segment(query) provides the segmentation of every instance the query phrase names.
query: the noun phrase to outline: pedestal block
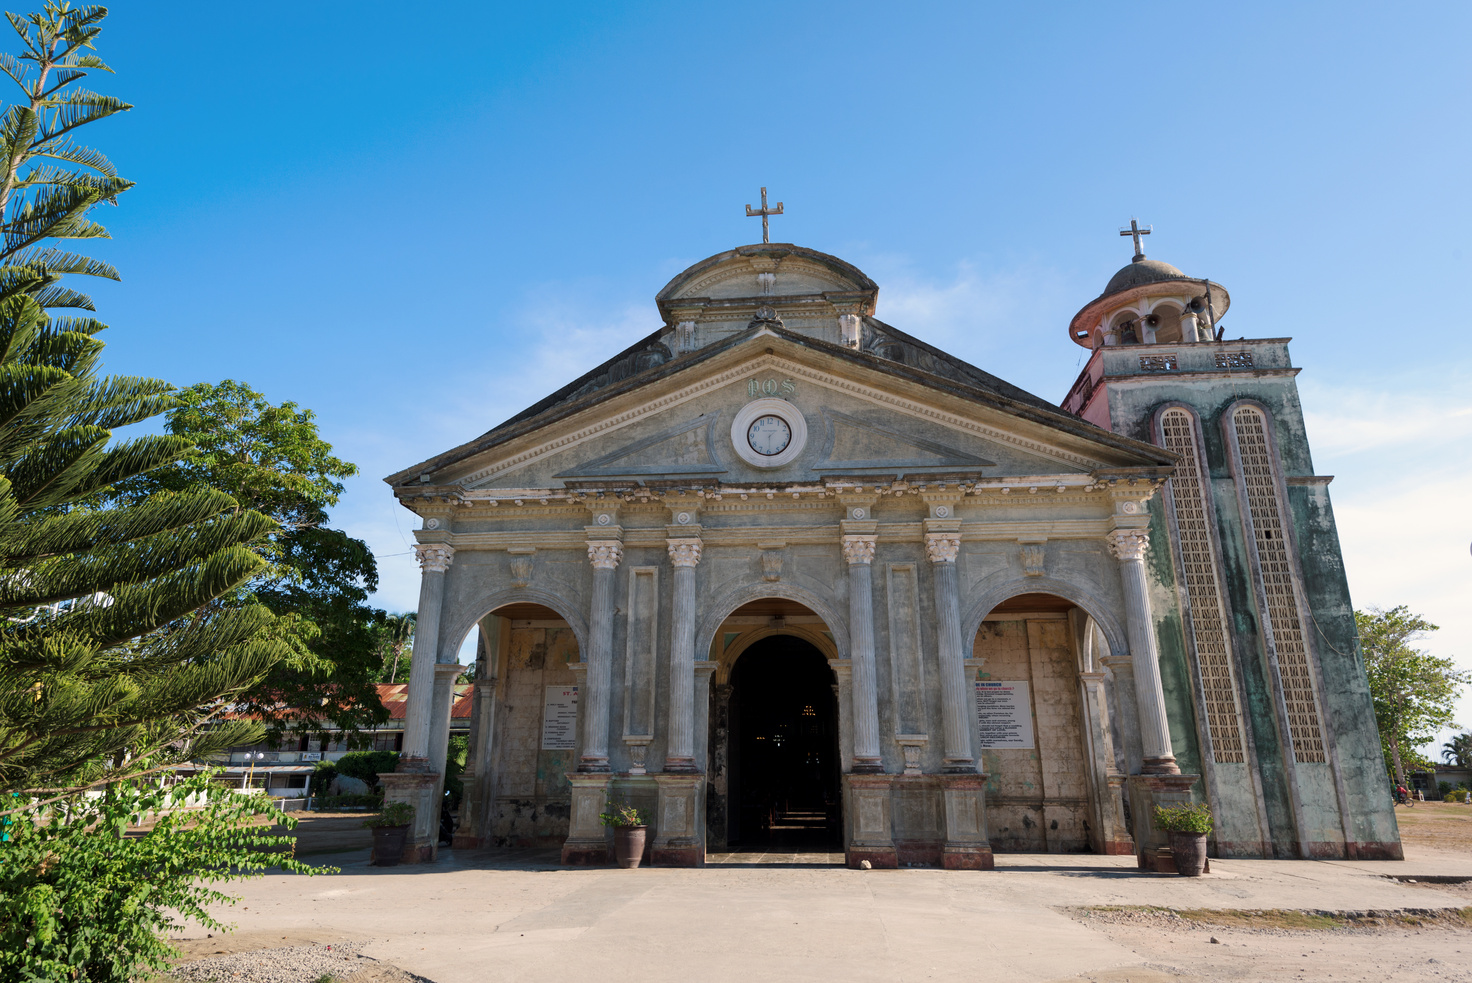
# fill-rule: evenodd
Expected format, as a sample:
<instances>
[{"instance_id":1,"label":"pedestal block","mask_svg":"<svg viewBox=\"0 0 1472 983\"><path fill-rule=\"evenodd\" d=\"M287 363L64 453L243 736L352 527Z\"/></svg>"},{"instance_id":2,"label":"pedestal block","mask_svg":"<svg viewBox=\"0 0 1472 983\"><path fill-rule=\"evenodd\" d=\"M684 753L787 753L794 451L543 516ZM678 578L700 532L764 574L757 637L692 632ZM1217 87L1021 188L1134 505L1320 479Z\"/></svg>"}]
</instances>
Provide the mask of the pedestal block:
<instances>
[{"instance_id":1,"label":"pedestal block","mask_svg":"<svg viewBox=\"0 0 1472 983\"><path fill-rule=\"evenodd\" d=\"M1131 815L1133 819L1138 866L1142 869L1162 873L1177 873L1170 849L1168 833L1157 829L1153 819L1155 806L1173 806L1191 803L1190 789L1201 776L1155 774L1130 776L1128 782Z\"/></svg>"},{"instance_id":2,"label":"pedestal block","mask_svg":"<svg viewBox=\"0 0 1472 983\"><path fill-rule=\"evenodd\" d=\"M1126 828L1123 812L1124 797L1127 793L1125 775L1108 775L1107 786L1109 801L1103 805L1116 815L1111 834L1102 841L1102 852L1106 855L1130 855L1135 853L1135 841Z\"/></svg>"},{"instance_id":3,"label":"pedestal block","mask_svg":"<svg viewBox=\"0 0 1472 983\"><path fill-rule=\"evenodd\" d=\"M991 870L996 866L988 838L985 801L985 774L978 773L969 775L940 775L944 800L945 843L942 854L942 865L945 869L960 870Z\"/></svg>"},{"instance_id":4,"label":"pedestal block","mask_svg":"<svg viewBox=\"0 0 1472 983\"><path fill-rule=\"evenodd\" d=\"M410 864L434 861L437 857L440 811L438 802L441 774L428 770L429 764L427 758L400 758L399 770L392 772L379 774L379 781L385 788L384 803L403 802L414 807L415 817L405 842L401 863Z\"/></svg>"},{"instance_id":5,"label":"pedestal block","mask_svg":"<svg viewBox=\"0 0 1472 983\"><path fill-rule=\"evenodd\" d=\"M663 773L653 776L657 785L656 826L650 857L651 864L662 866L696 867L705 865L705 849L698 820L702 813L702 794L705 776L685 773Z\"/></svg>"},{"instance_id":6,"label":"pedestal block","mask_svg":"<svg viewBox=\"0 0 1472 983\"><path fill-rule=\"evenodd\" d=\"M570 825L569 835L562 848L561 863L568 865L602 865L610 862L609 834L599 819L608 798L609 775L605 774L572 773L567 775L571 788Z\"/></svg>"},{"instance_id":7,"label":"pedestal block","mask_svg":"<svg viewBox=\"0 0 1472 983\"><path fill-rule=\"evenodd\" d=\"M855 869L866 859L874 868L898 868L898 858L892 835L892 807L889 775L849 774L844 776L848 799L846 812L848 829L846 852L846 865Z\"/></svg>"}]
</instances>

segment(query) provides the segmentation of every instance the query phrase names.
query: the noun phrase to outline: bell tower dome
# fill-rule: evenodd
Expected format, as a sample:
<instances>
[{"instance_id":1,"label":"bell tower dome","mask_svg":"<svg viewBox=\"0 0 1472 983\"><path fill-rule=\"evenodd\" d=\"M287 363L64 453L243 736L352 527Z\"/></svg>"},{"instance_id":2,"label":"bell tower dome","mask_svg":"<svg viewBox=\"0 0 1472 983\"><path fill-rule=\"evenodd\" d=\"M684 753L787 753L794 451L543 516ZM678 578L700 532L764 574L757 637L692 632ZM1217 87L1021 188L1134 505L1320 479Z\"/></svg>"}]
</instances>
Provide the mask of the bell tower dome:
<instances>
[{"instance_id":1,"label":"bell tower dome","mask_svg":"<svg viewBox=\"0 0 1472 983\"><path fill-rule=\"evenodd\" d=\"M1089 349L1128 344L1177 344L1214 341L1216 337L1216 324L1229 308L1230 298L1225 288L1208 280L1192 278L1168 263L1146 258L1138 238L1149 230L1133 230L1137 250L1131 262L1112 276L1099 297L1085 305L1069 322L1069 336L1076 344Z\"/></svg>"}]
</instances>

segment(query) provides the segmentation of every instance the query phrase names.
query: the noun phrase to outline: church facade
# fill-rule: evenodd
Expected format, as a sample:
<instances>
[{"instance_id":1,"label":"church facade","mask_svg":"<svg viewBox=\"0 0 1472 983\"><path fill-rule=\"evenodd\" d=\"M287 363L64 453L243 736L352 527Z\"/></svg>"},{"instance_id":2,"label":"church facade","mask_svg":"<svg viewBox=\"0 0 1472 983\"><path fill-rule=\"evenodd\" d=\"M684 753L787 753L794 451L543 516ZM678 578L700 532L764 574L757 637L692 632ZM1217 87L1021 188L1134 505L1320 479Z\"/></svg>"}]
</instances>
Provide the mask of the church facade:
<instances>
[{"instance_id":1,"label":"church facade","mask_svg":"<svg viewBox=\"0 0 1472 983\"><path fill-rule=\"evenodd\" d=\"M1218 856L1400 858L1400 847L1326 484L1310 460L1286 339L1221 340L1226 289L1137 254L1067 327L1089 360L1060 406L1042 400L874 318L878 286L850 263L801 246L763 243L716 254L678 275L656 296L661 328L483 436L387 478L400 502L422 519L416 533L423 576L400 770L384 777L390 797L418 807L406 860L432 860L458 650L472 632L477 644L474 709L457 846L560 846L565 863L607 862L612 837L598 819L609 801L633 803L649 815L652 862L698 866L708 853L737 849L830 849L856 865L989 869L996 851L1133 853L1145 869L1172 869L1154 805L1205 801L1217 821L1210 848Z\"/></svg>"}]
</instances>

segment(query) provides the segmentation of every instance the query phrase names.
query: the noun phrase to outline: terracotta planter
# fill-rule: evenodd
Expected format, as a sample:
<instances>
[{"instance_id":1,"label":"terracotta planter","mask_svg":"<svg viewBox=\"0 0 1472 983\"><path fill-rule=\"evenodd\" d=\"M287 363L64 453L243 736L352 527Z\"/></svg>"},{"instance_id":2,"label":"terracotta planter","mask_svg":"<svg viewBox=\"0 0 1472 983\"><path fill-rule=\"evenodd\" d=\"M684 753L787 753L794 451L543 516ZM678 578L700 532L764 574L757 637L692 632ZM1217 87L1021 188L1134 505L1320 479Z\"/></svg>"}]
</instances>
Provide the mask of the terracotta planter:
<instances>
[{"instance_id":1,"label":"terracotta planter","mask_svg":"<svg viewBox=\"0 0 1472 983\"><path fill-rule=\"evenodd\" d=\"M1193 877L1202 875L1207 859L1207 833L1171 831L1169 835L1171 852L1175 862L1178 873L1183 876Z\"/></svg>"},{"instance_id":2,"label":"terracotta planter","mask_svg":"<svg viewBox=\"0 0 1472 983\"><path fill-rule=\"evenodd\" d=\"M637 826L635 827L615 827L614 834L615 857L619 867L627 869L637 869L640 865L644 850L648 826Z\"/></svg>"},{"instance_id":3,"label":"terracotta planter","mask_svg":"<svg viewBox=\"0 0 1472 983\"><path fill-rule=\"evenodd\" d=\"M372 866L396 866L400 863L407 837L409 825L377 827L372 828L373 840Z\"/></svg>"}]
</instances>

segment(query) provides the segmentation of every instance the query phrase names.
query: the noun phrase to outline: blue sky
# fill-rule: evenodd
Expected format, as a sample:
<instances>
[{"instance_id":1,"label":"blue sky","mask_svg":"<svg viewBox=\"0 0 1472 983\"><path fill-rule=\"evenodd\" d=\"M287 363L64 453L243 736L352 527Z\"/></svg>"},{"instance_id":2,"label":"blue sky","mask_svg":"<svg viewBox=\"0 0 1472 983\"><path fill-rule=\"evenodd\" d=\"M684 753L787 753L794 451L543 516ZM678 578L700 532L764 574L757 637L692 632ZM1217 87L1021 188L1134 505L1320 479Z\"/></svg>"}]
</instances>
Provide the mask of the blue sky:
<instances>
[{"instance_id":1,"label":"blue sky","mask_svg":"<svg viewBox=\"0 0 1472 983\"><path fill-rule=\"evenodd\" d=\"M398 510L380 477L483 432L659 325L652 297L670 276L702 257L761 237L743 211L764 183L787 208L772 235L846 257L881 284L878 316L1056 402L1066 392L1082 361L1065 323L1132 254L1116 230L1133 216L1154 227L1146 252L1231 290L1228 336L1291 337L1319 473L1336 474L1332 489L1356 605L1408 604L1444 627L1427 645L1472 667L1472 399L1467 348L1469 63L1463 50L1472 8L1450 4L818 4L199 4L153 1L116 5L99 49L119 74L96 85L138 107L88 133L139 186L102 217L116 238L95 251L121 266L125 281L95 290L108 331L108 368L186 384L232 377L315 410L338 452L361 466L334 518L380 554L383 606L408 610L418 595L406 513Z\"/></svg>"}]
</instances>

